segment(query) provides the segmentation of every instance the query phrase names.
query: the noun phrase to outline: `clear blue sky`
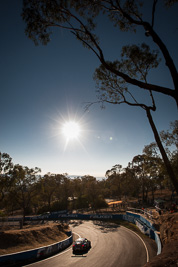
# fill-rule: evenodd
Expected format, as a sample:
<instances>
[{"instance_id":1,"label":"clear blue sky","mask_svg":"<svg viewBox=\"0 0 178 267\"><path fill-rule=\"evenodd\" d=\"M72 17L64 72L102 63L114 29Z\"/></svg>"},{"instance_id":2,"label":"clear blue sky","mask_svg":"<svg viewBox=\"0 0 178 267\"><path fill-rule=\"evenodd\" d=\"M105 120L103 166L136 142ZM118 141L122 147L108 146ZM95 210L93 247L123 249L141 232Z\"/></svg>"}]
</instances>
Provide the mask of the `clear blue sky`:
<instances>
[{"instance_id":1,"label":"clear blue sky","mask_svg":"<svg viewBox=\"0 0 178 267\"><path fill-rule=\"evenodd\" d=\"M24 33L25 25L21 18L22 6L22 0L0 0L0 32L1 36L0 49L1 56L0 67L0 151L8 153L12 158L14 163L32 168L37 167L42 168L42 175L48 172L55 173L67 173L71 175L92 175L96 177L104 177L106 171L116 164L120 164L125 168L135 155L141 154L144 147L155 140L145 114L143 110L123 105L117 106L107 105L105 110L101 110L98 105L92 106L88 112L84 112L84 102L96 101L95 84L92 78L95 68L99 66L99 61L90 51L86 49L71 35L65 31L59 30L55 32L50 43L46 46L35 46L33 42L26 37ZM101 38L101 44L108 60L116 59L120 52L120 47L125 44L140 43L145 40L144 34L141 30L138 35L123 34L122 39L117 32L106 20L101 20L98 28ZM178 59L177 47L178 35L178 22L177 18L178 4L167 13L161 8L155 22L156 29L167 46L177 65ZM168 129L170 122L177 119L177 110L175 102L170 98L159 94L155 95L157 111L152 115L159 131ZM62 125L68 120L74 120L80 123L81 129L80 139L71 141L66 145L66 140L61 131ZM172 87L170 76L162 60L161 67L156 71L151 73L149 82Z\"/></svg>"}]
</instances>

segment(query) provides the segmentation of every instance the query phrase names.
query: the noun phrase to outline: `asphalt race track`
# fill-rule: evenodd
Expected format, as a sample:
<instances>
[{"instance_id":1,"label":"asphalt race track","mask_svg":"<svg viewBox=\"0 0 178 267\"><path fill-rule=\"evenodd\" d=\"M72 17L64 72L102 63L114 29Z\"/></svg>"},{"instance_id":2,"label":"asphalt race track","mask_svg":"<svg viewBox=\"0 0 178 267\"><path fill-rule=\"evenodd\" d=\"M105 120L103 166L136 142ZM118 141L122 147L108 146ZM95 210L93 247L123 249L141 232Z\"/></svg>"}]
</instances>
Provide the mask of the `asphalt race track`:
<instances>
[{"instance_id":1,"label":"asphalt race track","mask_svg":"<svg viewBox=\"0 0 178 267\"><path fill-rule=\"evenodd\" d=\"M96 221L90 221L84 222L76 222L70 226L73 232L78 239L78 236L85 237L91 241L91 248L87 253L83 255L79 255L75 256L72 252L72 247L70 247L64 251L54 256L38 262L28 265L34 267L58 267L62 266L71 267L102 267L142 267L146 263L149 257L149 247L145 247L145 243L134 233L124 227L113 224L112 223ZM156 251L153 252L156 254Z\"/></svg>"}]
</instances>

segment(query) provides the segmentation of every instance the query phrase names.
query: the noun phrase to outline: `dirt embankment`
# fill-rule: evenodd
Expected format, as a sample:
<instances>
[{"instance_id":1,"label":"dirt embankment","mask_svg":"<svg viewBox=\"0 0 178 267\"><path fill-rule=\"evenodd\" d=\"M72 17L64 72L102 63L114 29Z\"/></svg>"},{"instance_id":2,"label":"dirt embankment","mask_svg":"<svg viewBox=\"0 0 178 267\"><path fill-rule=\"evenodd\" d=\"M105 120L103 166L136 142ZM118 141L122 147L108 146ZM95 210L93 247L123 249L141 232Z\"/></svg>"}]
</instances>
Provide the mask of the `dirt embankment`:
<instances>
[{"instance_id":1,"label":"dirt embankment","mask_svg":"<svg viewBox=\"0 0 178 267\"><path fill-rule=\"evenodd\" d=\"M160 216L159 220L160 230L160 237L162 245L162 253L151 260L152 261L143 266L146 267L178 267L178 213L173 213L175 214L167 214Z\"/></svg>"},{"instance_id":2,"label":"dirt embankment","mask_svg":"<svg viewBox=\"0 0 178 267\"><path fill-rule=\"evenodd\" d=\"M67 238L67 236L66 232L69 231L68 225L64 224L53 223L49 223L45 225L33 226L27 226L23 228L25 229L13 230L9 230L5 229L0 231L0 255L8 254L26 250L33 249L43 246L50 245L54 243L58 242Z\"/></svg>"}]
</instances>

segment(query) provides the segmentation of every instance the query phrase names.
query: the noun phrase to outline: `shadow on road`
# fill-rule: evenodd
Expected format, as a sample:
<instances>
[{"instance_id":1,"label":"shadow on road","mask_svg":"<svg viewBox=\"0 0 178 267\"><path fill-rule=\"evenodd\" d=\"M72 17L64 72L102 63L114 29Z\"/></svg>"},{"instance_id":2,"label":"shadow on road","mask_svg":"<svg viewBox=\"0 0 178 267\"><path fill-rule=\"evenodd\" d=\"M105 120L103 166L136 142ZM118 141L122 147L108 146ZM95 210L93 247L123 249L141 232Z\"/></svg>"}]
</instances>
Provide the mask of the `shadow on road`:
<instances>
[{"instance_id":1,"label":"shadow on road","mask_svg":"<svg viewBox=\"0 0 178 267\"><path fill-rule=\"evenodd\" d=\"M74 254L73 252L73 255L70 257L88 257L85 255L89 253L87 252L89 252L91 248L89 248L84 251L80 251L76 252L76 250Z\"/></svg>"},{"instance_id":2,"label":"shadow on road","mask_svg":"<svg viewBox=\"0 0 178 267\"><path fill-rule=\"evenodd\" d=\"M112 232L118 231L117 230L120 226L120 225L112 223L113 222L98 221L93 221L93 224L99 228L103 233Z\"/></svg>"},{"instance_id":3,"label":"shadow on road","mask_svg":"<svg viewBox=\"0 0 178 267\"><path fill-rule=\"evenodd\" d=\"M69 224L73 226L71 227L76 227L84 223L83 222L82 220L77 220L75 221L70 221Z\"/></svg>"},{"instance_id":4,"label":"shadow on road","mask_svg":"<svg viewBox=\"0 0 178 267\"><path fill-rule=\"evenodd\" d=\"M82 255L76 254L71 256L72 257L88 257L86 255L80 254Z\"/></svg>"}]
</instances>

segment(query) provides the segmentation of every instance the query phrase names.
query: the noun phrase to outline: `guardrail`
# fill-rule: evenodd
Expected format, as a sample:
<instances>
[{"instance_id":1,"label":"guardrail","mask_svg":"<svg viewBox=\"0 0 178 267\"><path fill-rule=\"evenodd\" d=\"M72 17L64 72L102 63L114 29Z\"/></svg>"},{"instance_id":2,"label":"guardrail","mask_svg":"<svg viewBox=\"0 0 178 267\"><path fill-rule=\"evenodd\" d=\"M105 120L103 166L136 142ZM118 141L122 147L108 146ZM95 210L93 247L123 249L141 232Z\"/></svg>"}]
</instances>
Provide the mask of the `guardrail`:
<instances>
[{"instance_id":1,"label":"guardrail","mask_svg":"<svg viewBox=\"0 0 178 267\"><path fill-rule=\"evenodd\" d=\"M147 209L140 209L128 207L127 210L130 211L131 211L142 214L148 218L148 219L153 220L153 216L150 210L147 211Z\"/></svg>"}]
</instances>

